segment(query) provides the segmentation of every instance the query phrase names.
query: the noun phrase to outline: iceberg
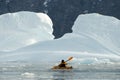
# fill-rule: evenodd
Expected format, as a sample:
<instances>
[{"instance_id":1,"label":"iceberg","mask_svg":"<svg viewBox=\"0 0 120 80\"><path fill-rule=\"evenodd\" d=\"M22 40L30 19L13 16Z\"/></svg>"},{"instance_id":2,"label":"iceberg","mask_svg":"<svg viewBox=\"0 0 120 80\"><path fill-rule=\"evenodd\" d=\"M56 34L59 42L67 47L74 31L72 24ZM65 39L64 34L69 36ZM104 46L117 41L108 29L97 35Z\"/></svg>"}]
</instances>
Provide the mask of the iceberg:
<instances>
[{"instance_id":1,"label":"iceberg","mask_svg":"<svg viewBox=\"0 0 120 80\"><path fill-rule=\"evenodd\" d=\"M101 51L107 51L110 53L110 52L116 54L116 55L120 55L120 44L119 46L120 41L120 37L118 37L120 33L120 20L117 19L113 17L108 16L104 16L99 14L93 13L95 14L87 14L87 16L85 15L80 15L77 19L74 26L73 27L73 33L75 33L83 36L88 38L89 39L93 40L89 42L89 40L87 40L87 44L91 44L90 48L91 47L95 47L94 49L97 50L95 49L99 50L98 49L100 50L101 49ZM93 42L97 42L100 46L104 48L104 50L103 49L99 48L96 48L98 47L96 43L91 43Z\"/></svg>"},{"instance_id":2,"label":"iceberg","mask_svg":"<svg viewBox=\"0 0 120 80\"><path fill-rule=\"evenodd\" d=\"M23 47L36 43L40 41L50 40L54 39L54 36L52 34L53 30L52 25L53 27L53 24L51 20L48 15L47 15L43 13L36 13L32 12L22 11L23 12L10 13L4 14L0 16L0 51L9 51L18 49L22 47Z\"/></svg>"},{"instance_id":3,"label":"iceberg","mask_svg":"<svg viewBox=\"0 0 120 80\"><path fill-rule=\"evenodd\" d=\"M120 20L119 20L115 18L114 17L101 15L101 14L94 13L92 14L87 14L79 15L76 20L72 28L73 32L71 33L66 34L62 37L58 39L49 39L41 42L37 42L31 45L9 52L5 53L4 55L0 56L0 60L3 61L30 61L30 62L34 61L43 62L57 61L62 59L66 59L71 56L73 56L74 57L73 62L78 63L88 64L97 63L104 63L119 62L120 60L120 47L119 42L120 44L120 38L118 37L120 33ZM40 33L43 34L45 33Z\"/></svg>"}]
</instances>

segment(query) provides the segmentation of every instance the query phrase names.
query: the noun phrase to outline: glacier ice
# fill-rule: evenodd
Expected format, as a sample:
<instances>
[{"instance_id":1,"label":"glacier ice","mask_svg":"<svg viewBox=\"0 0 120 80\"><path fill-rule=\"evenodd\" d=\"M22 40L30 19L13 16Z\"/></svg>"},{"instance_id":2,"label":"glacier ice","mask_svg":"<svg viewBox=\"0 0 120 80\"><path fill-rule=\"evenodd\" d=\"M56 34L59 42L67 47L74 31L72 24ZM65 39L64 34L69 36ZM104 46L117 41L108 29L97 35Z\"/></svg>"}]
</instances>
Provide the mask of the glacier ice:
<instances>
[{"instance_id":1,"label":"glacier ice","mask_svg":"<svg viewBox=\"0 0 120 80\"><path fill-rule=\"evenodd\" d=\"M9 13L5 14L0 16L0 51L8 51L17 49L23 47L33 44L40 41L51 40L55 37L52 35L53 29L53 27L52 29L53 24L50 18L46 14L42 13L36 13L32 12L22 11L23 12Z\"/></svg>"},{"instance_id":2,"label":"glacier ice","mask_svg":"<svg viewBox=\"0 0 120 80\"><path fill-rule=\"evenodd\" d=\"M73 32L68 34L65 34L62 38L54 40L53 37L52 38L53 40L47 40L42 42L36 42L36 43L26 47L24 47L20 49L3 54L0 56L0 60L3 61L36 61L40 62L41 61L57 61L63 59L67 59L68 57L73 56L74 57L73 62L83 63L87 64L92 63L100 63L107 62L105 63L114 62L119 62L120 60L120 47L119 42L120 44L120 38L118 37L120 33L120 20L117 19L113 17L101 15L96 13L92 13L94 14L89 14L79 15L74 24L72 30L73 28ZM35 41L33 40L32 40L33 42ZM43 34L45 33L40 33Z\"/></svg>"},{"instance_id":3,"label":"glacier ice","mask_svg":"<svg viewBox=\"0 0 120 80\"><path fill-rule=\"evenodd\" d=\"M120 44L119 46L120 41L120 37L118 37L120 34L120 20L117 19L113 17L104 16L99 14L95 14L96 13L92 14L87 14L87 16L85 15L80 15L77 19L74 26L73 27L73 33L74 33L85 36L90 39L92 39L92 41L88 43L87 41L88 44L94 41L94 42L96 41L98 43L106 50L117 55L120 55ZM97 47L96 43L92 43L91 46L91 47L93 46ZM99 49L101 48L96 48Z\"/></svg>"}]
</instances>

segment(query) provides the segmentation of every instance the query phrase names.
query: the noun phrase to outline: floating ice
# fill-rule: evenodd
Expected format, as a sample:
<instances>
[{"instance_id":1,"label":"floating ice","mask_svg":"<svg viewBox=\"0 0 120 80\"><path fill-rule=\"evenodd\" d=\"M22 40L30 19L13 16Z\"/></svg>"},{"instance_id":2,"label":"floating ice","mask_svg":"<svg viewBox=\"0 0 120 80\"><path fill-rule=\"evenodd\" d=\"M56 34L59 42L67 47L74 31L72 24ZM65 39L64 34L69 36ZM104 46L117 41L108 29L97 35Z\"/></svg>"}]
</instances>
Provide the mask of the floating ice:
<instances>
[{"instance_id":1,"label":"floating ice","mask_svg":"<svg viewBox=\"0 0 120 80\"><path fill-rule=\"evenodd\" d=\"M35 76L35 74L34 73L24 72L26 73L22 73L21 75L26 77L29 78L34 78Z\"/></svg>"},{"instance_id":2,"label":"floating ice","mask_svg":"<svg viewBox=\"0 0 120 80\"><path fill-rule=\"evenodd\" d=\"M62 59L68 60L67 59L71 56L72 56L78 60L75 61L74 59L73 62L78 63L89 64L104 63L119 62L120 60L120 44L119 46L120 40L120 36L119 38L120 30L120 20L117 19L113 17L101 15L96 13L92 14L79 15L74 24L72 30L73 28L73 33L67 34L65 34L62 38L54 40L45 41L43 42L39 42L29 46L25 47L21 49L3 54L0 57L1 61L28 61L32 62L33 61L38 62L36 61L41 62L56 61L56 62ZM34 42L33 38L31 41Z\"/></svg>"},{"instance_id":3,"label":"floating ice","mask_svg":"<svg viewBox=\"0 0 120 80\"><path fill-rule=\"evenodd\" d=\"M52 34L53 30L52 25L53 25L51 20L46 14L40 13L29 12L23 11L24 12L8 13L0 16L0 51L8 51L17 49L23 47L36 43L40 41L52 40L55 37Z\"/></svg>"}]
</instances>

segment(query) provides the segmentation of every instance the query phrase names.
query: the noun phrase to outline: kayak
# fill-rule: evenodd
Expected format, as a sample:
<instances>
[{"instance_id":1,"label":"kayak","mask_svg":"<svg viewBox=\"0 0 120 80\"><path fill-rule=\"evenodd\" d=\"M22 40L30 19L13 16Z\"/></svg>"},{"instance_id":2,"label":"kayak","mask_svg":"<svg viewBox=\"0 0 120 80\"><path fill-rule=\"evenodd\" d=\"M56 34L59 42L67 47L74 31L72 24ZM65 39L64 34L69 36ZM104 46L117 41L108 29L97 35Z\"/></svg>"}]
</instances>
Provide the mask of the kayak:
<instances>
[{"instance_id":1,"label":"kayak","mask_svg":"<svg viewBox=\"0 0 120 80\"><path fill-rule=\"evenodd\" d=\"M73 57L69 57L68 60L64 61L65 60L61 60L61 63L57 66L53 66L52 70L70 70L74 68L72 66L65 66L66 64L66 62L67 62L73 59ZM64 66L66 67L61 67Z\"/></svg>"},{"instance_id":2,"label":"kayak","mask_svg":"<svg viewBox=\"0 0 120 80\"><path fill-rule=\"evenodd\" d=\"M51 69L56 70L68 70L73 69L72 66L63 67L55 66Z\"/></svg>"}]
</instances>

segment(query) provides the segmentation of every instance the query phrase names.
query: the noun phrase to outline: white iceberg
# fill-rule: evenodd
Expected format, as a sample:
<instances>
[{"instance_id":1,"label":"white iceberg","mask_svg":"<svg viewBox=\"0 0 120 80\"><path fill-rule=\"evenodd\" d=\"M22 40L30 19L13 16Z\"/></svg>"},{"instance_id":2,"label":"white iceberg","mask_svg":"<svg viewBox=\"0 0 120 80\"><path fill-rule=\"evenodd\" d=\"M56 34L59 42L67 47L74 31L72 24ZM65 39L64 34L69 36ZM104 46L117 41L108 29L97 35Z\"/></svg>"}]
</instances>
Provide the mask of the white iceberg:
<instances>
[{"instance_id":1,"label":"white iceberg","mask_svg":"<svg viewBox=\"0 0 120 80\"><path fill-rule=\"evenodd\" d=\"M120 32L120 20L117 19L113 17L101 15L96 13L92 13L94 14L89 14L79 15L74 24L72 30L73 28L73 32L69 34L65 34L62 38L58 39L40 42L34 44L11 52L9 52L1 56L0 55L0 60L3 61L30 61L30 62L34 61L43 62L57 61L62 59L66 59L71 56L73 56L74 57L73 62L84 63L88 64L95 63L99 63L103 62L107 63L114 62L119 62L120 60L120 44L119 46L120 40L119 36ZM43 32L42 34L44 34Z\"/></svg>"},{"instance_id":2,"label":"white iceberg","mask_svg":"<svg viewBox=\"0 0 120 80\"><path fill-rule=\"evenodd\" d=\"M17 49L23 47L36 43L40 41L50 40L54 39L54 36L52 34L53 30L52 26L53 26L51 19L46 14L42 13L36 13L32 12L22 11L23 12L9 13L5 14L0 16L0 51L9 51Z\"/></svg>"}]
</instances>

